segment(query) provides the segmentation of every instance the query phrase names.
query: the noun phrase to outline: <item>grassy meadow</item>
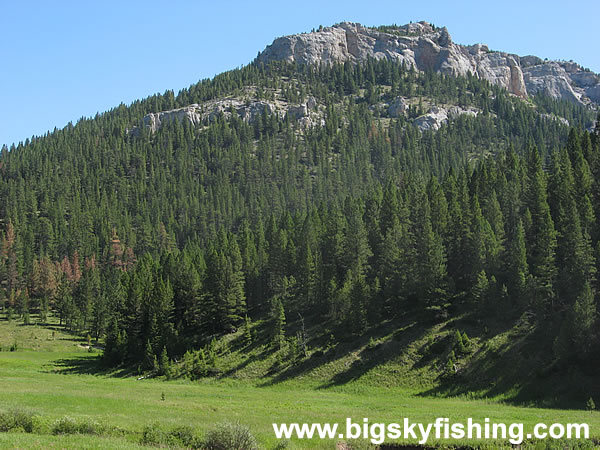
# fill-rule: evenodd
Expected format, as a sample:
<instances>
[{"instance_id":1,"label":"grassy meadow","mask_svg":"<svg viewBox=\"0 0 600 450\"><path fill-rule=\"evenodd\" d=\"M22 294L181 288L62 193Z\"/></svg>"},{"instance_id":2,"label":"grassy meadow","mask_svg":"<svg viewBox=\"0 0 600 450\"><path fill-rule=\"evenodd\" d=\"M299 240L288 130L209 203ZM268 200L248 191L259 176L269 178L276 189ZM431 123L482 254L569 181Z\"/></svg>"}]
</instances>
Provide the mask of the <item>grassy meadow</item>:
<instances>
[{"instance_id":1,"label":"grassy meadow","mask_svg":"<svg viewBox=\"0 0 600 450\"><path fill-rule=\"evenodd\" d=\"M167 430L183 426L190 427L201 435L222 421L241 422L249 427L263 448L275 448L278 443L272 431L272 422L336 422L343 424L348 416L358 423L368 417L370 422L401 422L405 416L413 422L433 422L436 417L447 417L454 421L465 421L469 417L482 421L486 418L503 422L523 422L528 430L537 422L553 423L585 422L590 424L592 437L600 439L600 413L581 410L563 410L517 407L494 401L460 397L448 398L418 395L423 390L417 387L391 387L377 386L372 383L373 374L366 381L356 380L328 387L312 378L295 377L284 381L264 383L264 379L241 378L207 379L202 381L147 379L138 380L138 375L123 370L105 371L98 364L100 349L87 350L86 339L63 332L59 326L25 325L19 322L0 321L0 373L0 411L29 411L34 413L36 432L27 434L22 430L0 433L0 447L8 448L136 448L141 445L145 428L150 427ZM101 424L108 432L97 434L54 434L54 424L66 416L74 420ZM336 441L315 440L291 440L286 448L300 449L336 448ZM508 442L487 443L488 448L510 447Z\"/></svg>"}]
</instances>

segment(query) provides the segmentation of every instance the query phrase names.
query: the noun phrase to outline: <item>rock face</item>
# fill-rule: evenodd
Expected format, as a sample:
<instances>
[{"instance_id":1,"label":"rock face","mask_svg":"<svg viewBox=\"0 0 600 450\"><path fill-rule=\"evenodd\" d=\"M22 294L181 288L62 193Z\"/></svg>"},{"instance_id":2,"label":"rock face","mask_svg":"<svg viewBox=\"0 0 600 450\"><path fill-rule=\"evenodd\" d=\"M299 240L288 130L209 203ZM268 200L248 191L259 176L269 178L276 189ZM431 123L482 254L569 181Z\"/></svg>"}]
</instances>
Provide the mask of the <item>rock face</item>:
<instances>
[{"instance_id":1,"label":"rock face","mask_svg":"<svg viewBox=\"0 0 600 450\"><path fill-rule=\"evenodd\" d=\"M278 38L258 56L257 62L280 60L305 64L329 64L346 61L359 62L369 58L380 59L384 58L404 63L418 70L434 70L438 72L457 76L469 73L503 87L513 94L522 97L542 91L553 97L583 104L591 102L600 103L600 76L585 70L575 63L544 61L534 56L520 57L516 55L500 52L491 52L487 46L480 44L465 46L453 43L447 28L435 28L426 22L414 23L397 28L389 32L383 32L354 23L344 22L315 32L288 36Z\"/></svg>"},{"instance_id":2,"label":"rock face","mask_svg":"<svg viewBox=\"0 0 600 450\"><path fill-rule=\"evenodd\" d=\"M264 113L269 114L277 114L281 117L288 115L291 120L296 121L304 128L322 124L322 119L320 114L316 112L318 105L314 97L309 97L304 104L291 104L280 102L272 102L259 100L251 101L243 101L236 98L218 99L199 104L192 104L182 108L154 113L147 114L143 119L143 125L148 128L154 133L164 124L171 121L181 122L187 120L194 126L200 125L204 122L212 122L221 114L230 119L232 113L236 114L243 120L252 124Z\"/></svg>"},{"instance_id":3,"label":"rock face","mask_svg":"<svg viewBox=\"0 0 600 450\"><path fill-rule=\"evenodd\" d=\"M184 118L189 120L194 125L199 125L202 121L202 116L197 109L198 105L194 104L183 108L168 111L164 111L155 113L151 113L145 116L143 120L144 126L148 127L153 133L164 123L171 121L177 120L178 122L182 122Z\"/></svg>"},{"instance_id":4,"label":"rock face","mask_svg":"<svg viewBox=\"0 0 600 450\"><path fill-rule=\"evenodd\" d=\"M402 97L398 97L388 106L388 113L390 117L395 118L400 116L404 114L408 110L409 106L407 100Z\"/></svg>"},{"instance_id":5,"label":"rock face","mask_svg":"<svg viewBox=\"0 0 600 450\"><path fill-rule=\"evenodd\" d=\"M154 113L147 114L143 120L144 126L148 127L153 132L157 131L164 123L175 120L181 123L185 118L195 126L200 124L206 120L211 121L216 119L221 114L230 117L232 111L235 111L244 121L253 122L266 110L267 114L272 114L275 110L275 106L271 103L264 101L256 101L245 103L237 99L224 99L215 101L208 102L201 105L193 104L182 108Z\"/></svg>"},{"instance_id":6,"label":"rock face","mask_svg":"<svg viewBox=\"0 0 600 450\"><path fill-rule=\"evenodd\" d=\"M432 107L428 113L422 116L415 119L413 123L421 130L438 130L443 124L447 123L448 119L448 113L445 109L436 107Z\"/></svg>"},{"instance_id":7,"label":"rock face","mask_svg":"<svg viewBox=\"0 0 600 450\"><path fill-rule=\"evenodd\" d=\"M568 120L562 117L554 115L546 114L540 114L540 117L546 120L558 121L569 128L570 124Z\"/></svg>"},{"instance_id":8,"label":"rock face","mask_svg":"<svg viewBox=\"0 0 600 450\"><path fill-rule=\"evenodd\" d=\"M476 116L481 112L474 108L464 109L458 106L453 106L447 109L442 107L432 106L427 113L415 119L412 123L422 131L429 130L436 131L450 120L454 120L461 115Z\"/></svg>"}]
</instances>

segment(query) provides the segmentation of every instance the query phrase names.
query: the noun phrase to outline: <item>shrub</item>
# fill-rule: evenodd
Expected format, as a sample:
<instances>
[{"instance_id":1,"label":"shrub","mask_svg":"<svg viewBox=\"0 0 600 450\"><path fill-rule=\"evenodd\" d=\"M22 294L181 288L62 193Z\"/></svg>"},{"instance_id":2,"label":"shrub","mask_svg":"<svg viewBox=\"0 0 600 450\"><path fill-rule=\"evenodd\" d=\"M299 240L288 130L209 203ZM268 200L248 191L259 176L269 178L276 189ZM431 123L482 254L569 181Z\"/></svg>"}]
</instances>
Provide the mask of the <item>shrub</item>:
<instances>
[{"instance_id":1,"label":"shrub","mask_svg":"<svg viewBox=\"0 0 600 450\"><path fill-rule=\"evenodd\" d=\"M287 440L281 440L271 449L274 450L283 450L287 449L289 445L289 441Z\"/></svg>"},{"instance_id":2,"label":"shrub","mask_svg":"<svg viewBox=\"0 0 600 450\"><path fill-rule=\"evenodd\" d=\"M59 434L77 434L77 424L74 419L66 416L59 419L52 425L52 433L56 435Z\"/></svg>"},{"instance_id":3,"label":"shrub","mask_svg":"<svg viewBox=\"0 0 600 450\"><path fill-rule=\"evenodd\" d=\"M78 422L78 434L90 434L99 435L103 434L106 430L105 426L93 420L89 419L85 419Z\"/></svg>"},{"instance_id":4,"label":"shrub","mask_svg":"<svg viewBox=\"0 0 600 450\"><path fill-rule=\"evenodd\" d=\"M174 441L180 445L189 448L201 448L201 441L192 428L188 426L180 426L173 429L169 432L169 437L171 441Z\"/></svg>"},{"instance_id":5,"label":"shrub","mask_svg":"<svg viewBox=\"0 0 600 450\"><path fill-rule=\"evenodd\" d=\"M159 445L166 444L167 439L166 435L163 430L159 428L158 424L151 424L144 427L141 438L140 443L143 445Z\"/></svg>"},{"instance_id":6,"label":"shrub","mask_svg":"<svg viewBox=\"0 0 600 450\"><path fill-rule=\"evenodd\" d=\"M456 356L454 351L452 350L449 355L448 358L446 365L445 372L446 375L449 376L453 375L456 371L455 364L456 360Z\"/></svg>"},{"instance_id":7,"label":"shrub","mask_svg":"<svg viewBox=\"0 0 600 450\"><path fill-rule=\"evenodd\" d=\"M288 338L287 345L287 359L292 362L294 362L300 359L300 354L301 356L299 344L297 337L292 337Z\"/></svg>"},{"instance_id":8,"label":"shrub","mask_svg":"<svg viewBox=\"0 0 600 450\"><path fill-rule=\"evenodd\" d=\"M160 428L159 424L155 423L146 426L143 431L140 441L141 445L146 445L194 448L201 448L201 441L192 428L188 426L182 426L173 428L171 431L167 432Z\"/></svg>"},{"instance_id":9,"label":"shrub","mask_svg":"<svg viewBox=\"0 0 600 450\"><path fill-rule=\"evenodd\" d=\"M463 344L466 353L470 353L472 349L472 345L471 341L468 336L466 332L463 332L462 337Z\"/></svg>"},{"instance_id":10,"label":"shrub","mask_svg":"<svg viewBox=\"0 0 600 450\"><path fill-rule=\"evenodd\" d=\"M369 441L361 439L356 439L358 440L351 440L346 443L346 448L349 450L369 450L377 448L379 447L377 447L369 442Z\"/></svg>"},{"instance_id":11,"label":"shrub","mask_svg":"<svg viewBox=\"0 0 600 450\"><path fill-rule=\"evenodd\" d=\"M35 421L34 417L34 413L18 409L15 409L7 412L0 412L0 432L6 432L16 430L22 430L28 433L33 433Z\"/></svg>"},{"instance_id":12,"label":"shrub","mask_svg":"<svg viewBox=\"0 0 600 450\"><path fill-rule=\"evenodd\" d=\"M90 419L86 419L78 421L70 417L66 416L59 419L51 426L52 433L56 435L63 434L86 434L99 435L104 433L105 427L99 423Z\"/></svg>"},{"instance_id":13,"label":"shrub","mask_svg":"<svg viewBox=\"0 0 600 450\"><path fill-rule=\"evenodd\" d=\"M380 342L373 339L373 337L371 337L366 347L367 350L373 350L375 349L379 346Z\"/></svg>"},{"instance_id":14,"label":"shrub","mask_svg":"<svg viewBox=\"0 0 600 450\"><path fill-rule=\"evenodd\" d=\"M586 404L586 408L588 411L592 411L596 409L596 406L594 401L592 397L590 397L587 402Z\"/></svg>"},{"instance_id":15,"label":"shrub","mask_svg":"<svg viewBox=\"0 0 600 450\"><path fill-rule=\"evenodd\" d=\"M160 358L158 361L158 374L161 375L165 375L169 378L170 370L170 363L167 352L166 348L163 347L163 349L161 353Z\"/></svg>"},{"instance_id":16,"label":"shrub","mask_svg":"<svg viewBox=\"0 0 600 450\"><path fill-rule=\"evenodd\" d=\"M457 330L455 333L454 339L455 341L454 348L458 354L462 354L466 353L466 351L463 340L462 334Z\"/></svg>"},{"instance_id":17,"label":"shrub","mask_svg":"<svg viewBox=\"0 0 600 450\"><path fill-rule=\"evenodd\" d=\"M249 428L239 423L234 423L224 422L216 425L215 429L208 433L204 441L204 446L206 450L258 450L257 443Z\"/></svg>"}]
</instances>

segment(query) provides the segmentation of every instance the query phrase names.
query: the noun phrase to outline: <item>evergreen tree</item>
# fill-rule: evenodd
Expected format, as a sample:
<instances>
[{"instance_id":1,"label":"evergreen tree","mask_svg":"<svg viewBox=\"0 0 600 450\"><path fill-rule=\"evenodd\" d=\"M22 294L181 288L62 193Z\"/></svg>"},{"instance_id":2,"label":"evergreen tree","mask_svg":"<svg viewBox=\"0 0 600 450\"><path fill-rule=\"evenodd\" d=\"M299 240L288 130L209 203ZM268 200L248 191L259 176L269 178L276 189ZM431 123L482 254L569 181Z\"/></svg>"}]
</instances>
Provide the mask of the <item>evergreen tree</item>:
<instances>
[{"instance_id":1,"label":"evergreen tree","mask_svg":"<svg viewBox=\"0 0 600 450\"><path fill-rule=\"evenodd\" d=\"M553 292L553 286L556 274L555 258L556 244L556 234L547 199L547 189L545 175L542 169L541 161L537 148L533 147L528 152L528 191L526 197L526 204L531 216L531 225L528 230L527 241L527 258L530 270L533 277L534 288L533 293L535 302L546 302L552 298Z\"/></svg>"},{"instance_id":2,"label":"evergreen tree","mask_svg":"<svg viewBox=\"0 0 600 450\"><path fill-rule=\"evenodd\" d=\"M274 298L272 302L271 314L273 323L272 342L276 348L281 349L285 340L285 332L286 318L284 308L280 298Z\"/></svg>"},{"instance_id":3,"label":"evergreen tree","mask_svg":"<svg viewBox=\"0 0 600 450\"><path fill-rule=\"evenodd\" d=\"M508 245L505 263L505 276L509 293L520 303L526 302L525 289L529 273L526 255L525 236L524 228L520 219L516 228L513 232Z\"/></svg>"}]
</instances>

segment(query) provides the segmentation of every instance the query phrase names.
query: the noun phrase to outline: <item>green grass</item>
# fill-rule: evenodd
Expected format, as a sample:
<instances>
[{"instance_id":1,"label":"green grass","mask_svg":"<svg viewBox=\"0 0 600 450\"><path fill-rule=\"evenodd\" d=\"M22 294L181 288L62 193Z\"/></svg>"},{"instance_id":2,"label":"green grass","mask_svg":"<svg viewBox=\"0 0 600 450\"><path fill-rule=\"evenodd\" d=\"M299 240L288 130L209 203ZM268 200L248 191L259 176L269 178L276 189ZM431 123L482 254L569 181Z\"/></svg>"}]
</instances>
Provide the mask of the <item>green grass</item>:
<instances>
[{"instance_id":1,"label":"green grass","mask_svg":"<svg viewBox=\"0 0 600 450\"><path fill-rule=\"evenodd\" d=\"M30 325L25 325L20 321L15 320L9 321L5 320L0 320L0 348L5 352L10 351L10 347L16 343L18 350L28 350L58 352L63 351L67 352L72 351L88 351L85 347L87 344L86 340L80 336L64 331L55 319L46 324L33 323Z\"/></svg>"},{"instance_id":2,"label":"green grass","mask_svg":"<svg viewBox=\"0 0 600 450\"><path fill-rule=\"evenodd\" d=\"M203 434L220 421L238 421L248 426L265 448L271 448L277 443L272 431L272 422L344 422L347 416L360 423L366 417L371 422L400 422L406 416L413 422L431 422L437 417L447 417L454 421L482 420L487 417L494 421L526 423L526 429L539 422L551 423L588 422L593 436L600 439L600 413L580 410L562 410L518 407L487 400L461 398L423 397L418 383L404 387L392 383L393 372L384 368L347 383L325 384L323 367L308 375L278 381L274 377L263 379L250 377L251 369L245 368L237 378L193 382L185 380L166 381L154 379L141 380L120 371L96 374L98 353L90 353L81 346L82 340L56 330L54 340L48 338L49 329L41 326L22 326L17 323L0 322L0 341L4 348L16 339L18 343L17 352L0 351L0 410L23 409L35 411L44 423L49 424L65 416L80 420L93 420L124 433L107 436L72 435L56 436L50 434L0 433L0 447L38 448L135 448L145 426L157 423L166 430L177 426L189 426ZM335 448L334 442L315 440L291 441L289 448ZM377 386L376 373L381 373L383 383Z\"/></svg>"},{"instance_id":3,"label":"green grass","mask_svg":"<svg viewBox=\"0 0 600 450\"><path fill-rule=\"evenodd\" d=\"M49 449L53 448L62 449L96 449L100 450L109 449L122 449L149 448L139 445L134 442L112 437L102 437L83 435L68 435L60 436L17 433L0 433L0 448L6 448Z\"/></svg>"}]
</instances>

